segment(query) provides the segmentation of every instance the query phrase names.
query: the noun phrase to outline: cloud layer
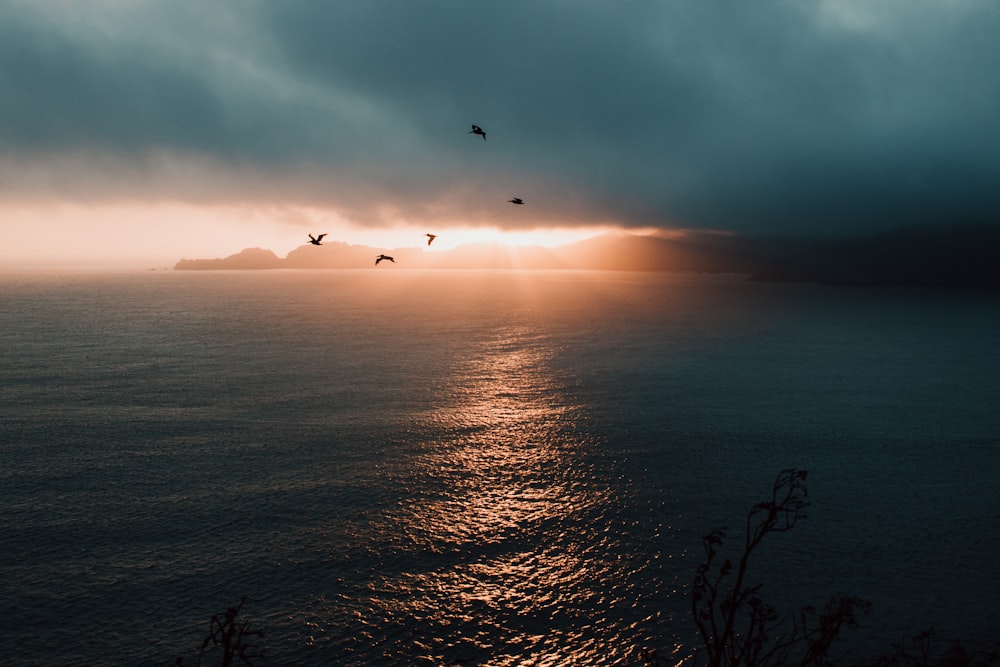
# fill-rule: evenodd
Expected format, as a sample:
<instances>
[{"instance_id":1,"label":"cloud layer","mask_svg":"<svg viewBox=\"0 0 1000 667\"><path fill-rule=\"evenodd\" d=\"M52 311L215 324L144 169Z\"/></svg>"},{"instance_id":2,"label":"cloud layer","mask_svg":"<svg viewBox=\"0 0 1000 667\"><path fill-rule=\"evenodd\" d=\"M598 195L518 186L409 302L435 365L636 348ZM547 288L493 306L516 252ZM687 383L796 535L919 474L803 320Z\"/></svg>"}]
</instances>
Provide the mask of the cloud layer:
<instances>
[{"instance_id":1,"label":"cloud layer","mask_svg":"<svg viewBox=\"0 0 1000 667\"><path fill-rule=\"evenodd\" d=\"M445 2L273 2L207 3L185 0L163 3L106 0L86 3L8 2L0 8L0 198L6 200L238 202L321 207L357 223L376 225L397 221L496 222L497 205L516 193L532 203L511 225L602 223L734 230L743 232L838 235L911 224L994 223L1000 219L1000 79L994 72L1000 57L1000 5L992 1L848 0L737 2ZM487 142L466 133L473 122L488 130Z\"/></svg>"}]
</instances>

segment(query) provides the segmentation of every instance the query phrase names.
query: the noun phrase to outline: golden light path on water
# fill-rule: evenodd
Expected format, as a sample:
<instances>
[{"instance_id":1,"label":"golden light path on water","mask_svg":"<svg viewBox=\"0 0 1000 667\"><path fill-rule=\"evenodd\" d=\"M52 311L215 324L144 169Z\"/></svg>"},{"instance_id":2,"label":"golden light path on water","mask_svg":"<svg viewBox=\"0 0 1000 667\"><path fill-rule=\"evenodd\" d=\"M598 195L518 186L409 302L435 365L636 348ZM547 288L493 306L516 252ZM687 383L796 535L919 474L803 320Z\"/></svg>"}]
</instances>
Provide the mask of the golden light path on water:
<instances>
[{"instance_id":1,"label":"golden light path on water","mask_svg":"<svg viewBox=\"0 0 1000 667\"><path fill-rule=\"evenodd\" d=\"M349 651L380 645L385 664L564 665L571 664L636 664L651 626L663 629L663 620L642 599L660 593L657 564L638 554L630 539L656 539L617 509L624 501L613 488L585 427L586 416L566 390L565 379L551 367L552 344L532 328L512 324L475 342L473 353L456 358L449 385L441 390L437 407L421 416L420 431L438 435L421 447L421 454L382 471L400 488L400 496L364 533L373 564L367 599L358 601L352 621L359 629L343 648Z\"/></svg>"}]
</instances>

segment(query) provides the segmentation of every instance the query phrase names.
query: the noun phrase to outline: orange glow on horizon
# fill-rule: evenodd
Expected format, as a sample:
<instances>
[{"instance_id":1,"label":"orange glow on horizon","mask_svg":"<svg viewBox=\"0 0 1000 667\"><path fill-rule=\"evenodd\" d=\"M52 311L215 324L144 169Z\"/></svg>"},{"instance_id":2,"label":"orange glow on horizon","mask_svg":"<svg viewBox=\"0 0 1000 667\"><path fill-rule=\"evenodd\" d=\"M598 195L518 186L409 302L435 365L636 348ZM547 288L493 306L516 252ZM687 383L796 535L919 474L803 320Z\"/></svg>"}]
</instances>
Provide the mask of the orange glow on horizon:
<instances>
[{"instance_id":1,"label":"orange glow on horizon","mask_svg":"<svg viewBox=\"0 0 1000 667\"><path fill-rule=\"evenodd\" d=\"M524 230L504 230L496 228L447 228L433 232L438 236L433 242L432 249L449 249L468 244L491 244L511 246L540 246L550 248L569 244L607 232L608 228L572 228L555 227Z\"/></svg>"},{"instance_id":2,"label":"orange glow on horizon","mask_svg":"<svg viewBox=\"0 0 1000 667\"><path fill-rule=\"evenodd\" d=\"M7 268L34 267L170 267L182 259L209 259L226 257L252 247L273 251L280 259L308 242L308 234L327 234L325 242L339 242L381 249L419 248L429 252L449 250L472 243L514 247L537 246L549 248L570 244L617 229L611 225L580 227L562 225L545 228L505 230L495 226L407 225L367 227L346 220L329 211L299 206L200 205L172 202L150 203L79 203L33 202L25 203L0 203L0 231L4 239L0 262ZM437 236L429 247L426 232Z\"/></svg>"}]
</instances>

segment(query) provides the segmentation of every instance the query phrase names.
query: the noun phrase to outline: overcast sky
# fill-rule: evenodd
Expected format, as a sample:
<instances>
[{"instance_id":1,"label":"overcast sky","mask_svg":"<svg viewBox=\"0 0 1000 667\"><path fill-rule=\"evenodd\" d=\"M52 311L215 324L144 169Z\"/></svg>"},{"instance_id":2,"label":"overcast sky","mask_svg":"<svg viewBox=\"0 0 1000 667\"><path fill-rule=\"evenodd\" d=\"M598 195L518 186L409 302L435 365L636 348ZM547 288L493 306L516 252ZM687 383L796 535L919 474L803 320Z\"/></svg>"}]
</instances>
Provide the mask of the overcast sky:
<instances>
[{"instance_id":1,"label":"overcast sky","mask_svg":"<svg viewBox=\"0 0 1000 667\"><path fill-rule=\"evenodd\" d=\"M0 0L0 224L8 254L59 222L61 230L127 226L122 211L158 239L182 210L208 229L215 213L228 216L227 235L246 221L247 238L232 242L232 252L256 244L250 233L268 228L292 230L296 239L319 223L335 238L337 223L375 230L400 225L439 230L462 225L704 228L756 233L841 235L907 225L1000 221L1000 3L995 0L757 0L474 1L169 0ZM487 130L487 141L467 133L473 122ZM505 203L514 194L529 202L521 208Z\"/></svg>"}]
</instances>

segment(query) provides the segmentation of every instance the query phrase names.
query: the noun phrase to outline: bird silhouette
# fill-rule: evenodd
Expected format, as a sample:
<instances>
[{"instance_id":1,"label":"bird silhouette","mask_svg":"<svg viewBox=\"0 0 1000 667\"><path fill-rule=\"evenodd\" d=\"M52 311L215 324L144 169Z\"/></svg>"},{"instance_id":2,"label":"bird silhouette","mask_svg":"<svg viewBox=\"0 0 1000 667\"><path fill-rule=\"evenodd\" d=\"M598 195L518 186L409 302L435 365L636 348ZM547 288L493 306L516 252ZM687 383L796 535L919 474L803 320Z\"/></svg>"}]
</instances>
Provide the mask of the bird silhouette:
<instances>
[{"instance_id":1,"label":"bird silhouette","mask_svg":"<svg viewBox=\"0 0 1000 667\"><path fill-rule=\"evenodd\" d=\"M394 258L390 256L383 254L381 254L376 258L375 263L376 267L382 260L387 260L394 263Z\"/></svg>"},{"instance_id":2,"label":"bird silhouette","mask_svg":"<svg viewBox=\"0 0 1000 667\"><path fill-rule=\"evenodd\" d=\"M484 141L486 141L486 132L480 127L478 125L472 124L472 129L469 133L475 134L477 135L481 135Z\"/></svg>"},{"instance_id":3,"label":"bird silhouette","mask_svg":"<svg viewBox=\"0 0 1000 667\"><path fill-rule=\"evenodd\" d=\"M524 201L519 197L514 197L508 202L518 205L523 205Z\"/></svg>"},{"instance_id":4,"label":"bird silhouette","mask_svg":"<svg viewBox=\"0 0 1000 667\"><path fill-rule=\"evenodd\" d=\"M314 245L321 245L321 240L328 234L324 233L314 238L312 234L308 234L310 239L310 243Z\"/></svg>"},{"instance_id":5,"label":"bird silhouette","mask_svg":"<svg viewBox=\"0 0 1000 667\"><path fill-rule=\"evenodd\" d=\"M425 234L425 236L428 237L427 245L430 246L433 241L437 236L437 235L429 233Z\"/></svg>"}]
</instances>

